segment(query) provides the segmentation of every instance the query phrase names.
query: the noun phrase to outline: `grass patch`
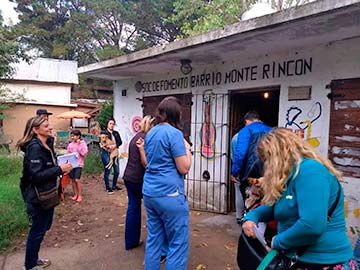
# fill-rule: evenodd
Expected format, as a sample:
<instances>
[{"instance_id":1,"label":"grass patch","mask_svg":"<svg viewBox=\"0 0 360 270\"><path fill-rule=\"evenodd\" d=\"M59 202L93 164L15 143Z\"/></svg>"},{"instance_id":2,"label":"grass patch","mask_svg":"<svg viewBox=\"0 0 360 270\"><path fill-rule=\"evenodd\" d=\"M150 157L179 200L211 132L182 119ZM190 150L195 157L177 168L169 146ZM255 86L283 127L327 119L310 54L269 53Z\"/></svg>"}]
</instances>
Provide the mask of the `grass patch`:
<instances>
[{"instance_id":1,"label":"grass patch","mask_svg":"<svg viewBox=\"0 0 360 270\"><path fill-rule=\"evenodd\" d=\"M84 166L82 170L83 173L88 174L97 174L102 172L103 170L103 164L101 160L100 154L91 153L91 151L86 157L85 159Z\"/></svg>"},{"instance_id":2,"label":"grass patch","mask_svg":"<svg viewBox=\"0 0 360 270\"><path fill-rule=\"evenodd\" d=\"M9 239L14 239L14 237L18 237L29 225L29 221L26 213L24 201L23 201L20 190L19 185L22 168L22 157L10 157L0 156L0 250L3 250L11 245L12 241Z\"/></svg>"},{"instance_id":3,"label":"grass patch","mask_svg":"<svg viewBox=\"0 0 360 270\"><path fill-rule=\"evenodd\" d=\"M0 155L0 252L4 251L14 243L14 239L18 239L21 234L29 227L29 221L24 201L23 201L19 185L22 172L22 157L18 157L4 156ZM84 173L89 174L96 174L103 171L103 165L99 154L90 153L86 158L83 170Z\"/></svg>"}]
</instances>

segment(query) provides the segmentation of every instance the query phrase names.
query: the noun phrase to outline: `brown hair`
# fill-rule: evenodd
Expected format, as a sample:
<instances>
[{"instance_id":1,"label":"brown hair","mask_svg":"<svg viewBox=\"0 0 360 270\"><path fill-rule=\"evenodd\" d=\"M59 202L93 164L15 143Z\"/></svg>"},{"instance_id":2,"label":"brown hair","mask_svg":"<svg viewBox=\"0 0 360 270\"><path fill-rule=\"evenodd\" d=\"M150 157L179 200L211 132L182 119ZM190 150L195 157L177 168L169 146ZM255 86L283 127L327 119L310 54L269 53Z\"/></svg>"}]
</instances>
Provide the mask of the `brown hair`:
<instances>
[{"instance_id":1,"label":"brown hair","mask_svg":"<svg viewBox=\"0 0 360 270\"><path fill-rule=\"evenodd\" d=\"M41 124L42 124L46 121L48 121L47 119L40 116L36 116L29 119L28 120L25 127L24 134L22 138L18 140L17 145L16 143L16 148L19 149L26 144L36 136L37 135L33 132L33 128L39 128Z\"/></svg>"},{"instance_id":2,"label":"brown hair","mask_svg":"<svg viewBox=\"0 0 360 270\"><path fill-rule=\"evenodd\" d=\"M158 123L162 123L166 122L178 129L182 130L181 123L180 125L181 117L181 106L179 101L176 97L172 96L170 96L163 99L158 106L156 110L156 119Z\"/></svg>"}]
</instances>

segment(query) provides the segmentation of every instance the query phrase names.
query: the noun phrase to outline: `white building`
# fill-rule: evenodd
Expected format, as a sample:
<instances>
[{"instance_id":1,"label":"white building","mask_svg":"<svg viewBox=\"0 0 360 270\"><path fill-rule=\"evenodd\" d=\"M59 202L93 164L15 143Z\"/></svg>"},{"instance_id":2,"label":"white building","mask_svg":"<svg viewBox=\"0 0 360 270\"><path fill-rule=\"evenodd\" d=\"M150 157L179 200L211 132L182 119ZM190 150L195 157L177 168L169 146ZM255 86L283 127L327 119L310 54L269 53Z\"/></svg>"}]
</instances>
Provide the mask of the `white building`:
<instances>
[{"instance_id":1,"label":"white building","mask_svg":"<svg viewBox=\"0 0 360 270\"><path fill-rule=\"evenodd\" d=\"M15 73L11 79L1 80L1 89L9 89L14 95L19 94L23 95L24 99L20 101L15 105L4 111L4 114L11 116L0 121L0 124L6 137L12 141L12 146L14 146L17 140L21 138L26 122L29 118L36 115L36 110L40 108L46 109L54 114L49 118L54 128L53 133L55 135L58 130L68 130L70 125L70 120L56 119L54 116L68 110L76 108L78 104L71 104L71 90L73 85L78 84L77 61L72 61L43 58L38 58L29 64L24 62L14 65Z\"/></svg>"},{"instance_id":2,"label":"white building","mask_svg":"<svg viewBox=\"0 0 360 270\"><path fill-rule=\"evenodd\" d=\"M157 105L166 95L175 95L183 101L184 115L184 132L193 144L194 156L191 170L186 179L186 189L190 206L196 209L225 213L232 210L232 187L229 177L229 142L244 113L251 109L257 109L265 123L272 126L285 126L300 134L322 154L329 157L346 175L344 185L349 228L355 232L359 230L360 146L360 0L337 1L321 0L309 4L245 21L205 34L79 68L79 73L86 76L102 78L114 81L114 112L119 130L124 142L122 149L122 170L125 166L128 143L136 131L138 121L145 114L154 114ZM181 63L191 63L192 71L188 66L180 71Z\"/></svg>"}]
</instances>

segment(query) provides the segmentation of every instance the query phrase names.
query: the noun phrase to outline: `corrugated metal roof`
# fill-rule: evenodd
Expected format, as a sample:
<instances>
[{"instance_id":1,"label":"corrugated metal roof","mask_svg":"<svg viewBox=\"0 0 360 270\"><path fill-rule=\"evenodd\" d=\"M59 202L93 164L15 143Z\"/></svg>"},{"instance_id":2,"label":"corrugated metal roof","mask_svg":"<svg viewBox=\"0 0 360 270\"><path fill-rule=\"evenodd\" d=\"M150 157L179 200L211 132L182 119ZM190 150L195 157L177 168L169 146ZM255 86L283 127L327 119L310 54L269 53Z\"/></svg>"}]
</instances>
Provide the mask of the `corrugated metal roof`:
<instances>
[{"instance_id":1,"label":"corrugated metal roof","mask_svg":"<svg viewBox=\"0 0 360 270\"><path fill-rule=\"evenodd\" d=\"M77 63L76 61L62 60L56 59L42 58L38 58L29 64L22 62L15 65L14 64L15 72L12 79L15 80L40 81L43 82L54 82L72 84L78 84Z\"/></svg>"}]
</instances>

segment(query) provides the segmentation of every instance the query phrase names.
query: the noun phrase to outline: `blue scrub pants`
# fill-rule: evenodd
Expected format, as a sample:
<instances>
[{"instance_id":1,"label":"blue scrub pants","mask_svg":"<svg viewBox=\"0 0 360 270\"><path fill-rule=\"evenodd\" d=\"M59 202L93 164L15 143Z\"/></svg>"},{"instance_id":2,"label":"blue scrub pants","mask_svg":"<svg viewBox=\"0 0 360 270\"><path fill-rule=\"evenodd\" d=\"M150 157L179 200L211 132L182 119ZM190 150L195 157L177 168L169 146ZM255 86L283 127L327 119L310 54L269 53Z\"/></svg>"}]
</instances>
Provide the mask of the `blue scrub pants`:
<instances>
[{"instance_id":1,"label":"blue scrub pants","mask_svg":"<svg viewBox=\"0 0 360 270\"><path fill-rule=\"evenodd\" d=\"M189 210L187 201L185 195L181 195L173 197L152 197L144 196L144 204L146 209L147 215L148 236L147 239L145 253L145 270L160 270L160 261L163 247L166 246L166 240L168 244L167 258L165 268L167 270L186 270L187 268L189 241Z\"/></svg>"}]
</instances>

